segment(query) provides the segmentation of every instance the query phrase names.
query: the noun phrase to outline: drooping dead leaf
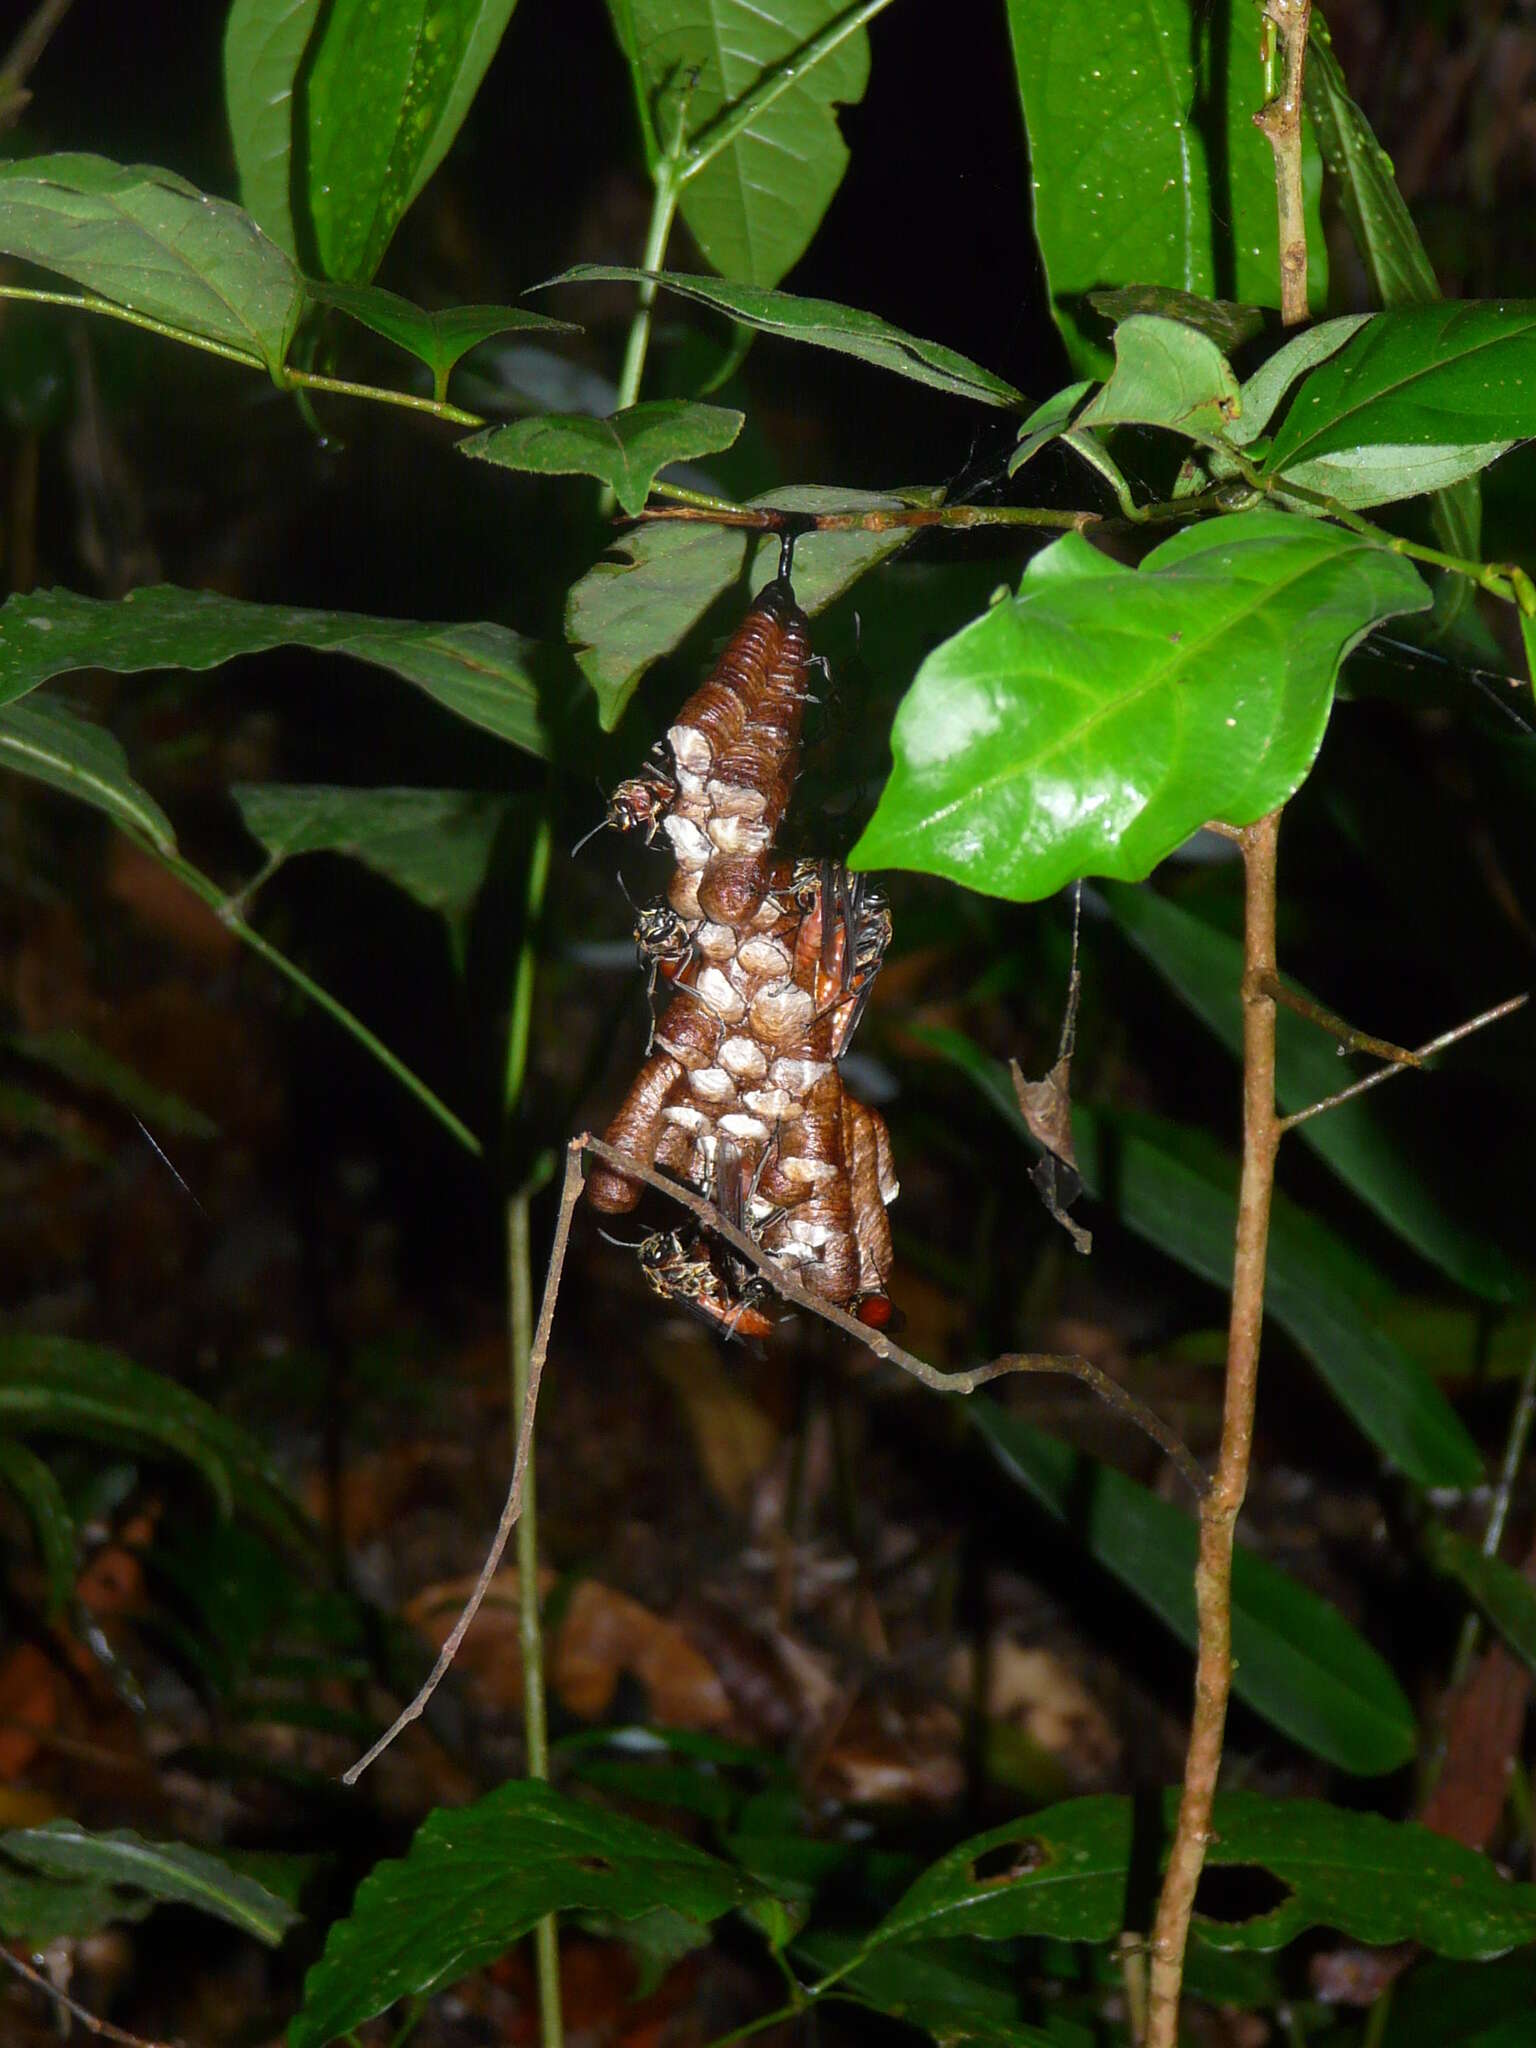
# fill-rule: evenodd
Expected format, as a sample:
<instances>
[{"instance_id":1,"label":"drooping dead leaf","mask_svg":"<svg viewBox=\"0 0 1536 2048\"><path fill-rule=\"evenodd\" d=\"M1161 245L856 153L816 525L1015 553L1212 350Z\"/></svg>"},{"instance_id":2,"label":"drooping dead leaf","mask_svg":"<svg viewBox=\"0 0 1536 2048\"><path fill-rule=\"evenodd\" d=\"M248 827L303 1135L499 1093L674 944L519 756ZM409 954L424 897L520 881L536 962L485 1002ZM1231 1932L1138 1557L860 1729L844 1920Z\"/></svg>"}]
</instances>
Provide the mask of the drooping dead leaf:
<instances>
[{"instance_id":1,"label":"drooping dead leaf","mask_svg":"<svg viewBox=\"0 0 1536 2048\"><path fill-rule=\"evenodd\" d=\"M1070 1076L1081 987L1078 953L1081 909L1081 883L1075 890L1070 976L1056 1063L1040 1081L1027 1081L1017 1060L1010 1060L1010 1071L1020 1112L1031 1134L1044 1150L1028 1175L1048 1213L1065 1229L1079 1252L1086 1256L1092 1249L1092 1235L1066 1213L1082 1191L1082 1179L1076 1163L1072 1136Z\"/></svg>"}]
</instances>

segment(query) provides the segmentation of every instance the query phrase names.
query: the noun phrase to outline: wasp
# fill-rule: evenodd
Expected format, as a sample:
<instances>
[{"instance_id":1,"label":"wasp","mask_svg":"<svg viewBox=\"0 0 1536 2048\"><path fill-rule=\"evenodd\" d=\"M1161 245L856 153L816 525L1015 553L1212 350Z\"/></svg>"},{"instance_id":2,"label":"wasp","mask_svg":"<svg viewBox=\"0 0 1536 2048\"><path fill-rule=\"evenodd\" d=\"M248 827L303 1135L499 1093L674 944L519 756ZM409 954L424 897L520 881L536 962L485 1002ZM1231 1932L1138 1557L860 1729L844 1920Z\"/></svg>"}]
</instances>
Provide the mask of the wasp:
<instances>
[{"instance_id":1,"label":"wasp","mask_svg":"<svg viewBox=\"0 0 1536 2048\"><path fill-rule=\"evenodd\" d=\"M771 1332L773 1323L757 1304L767 1295L765 1283L754 1277L738 1292L717 1268L701 1234L674 1230L654 1233L638 1245L640 1266L650 1287L664 1299L681 1304L716 1326L726 1337L763 1338Z\"/></svg>"},{"instance_id":2,"label":"wasp","mask_svg":"<svg viewBox=\"0 0 1536 2048\"><path fill-rule=\"evenodd\" d=\"M603 829L610 828L623 833L643 829L645 845L651 845L678 799L677 783L658 765L648 764L641 774L621 781L608 798L604 817L572 847L572 858Z\"/></svg>"}]
</instances>

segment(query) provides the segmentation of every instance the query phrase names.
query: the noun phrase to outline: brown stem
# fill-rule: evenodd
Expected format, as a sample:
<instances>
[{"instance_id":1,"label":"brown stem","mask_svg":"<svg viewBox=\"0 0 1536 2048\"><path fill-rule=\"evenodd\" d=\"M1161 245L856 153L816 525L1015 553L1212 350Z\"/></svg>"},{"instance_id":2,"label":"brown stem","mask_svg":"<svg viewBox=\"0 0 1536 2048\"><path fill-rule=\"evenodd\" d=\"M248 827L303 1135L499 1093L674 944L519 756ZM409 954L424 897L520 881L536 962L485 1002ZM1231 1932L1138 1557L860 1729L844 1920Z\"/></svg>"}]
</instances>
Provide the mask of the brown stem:
<instances>
[{"instance_id":1,"label":"brown stem","mask_svg":"<svg viewBox=\"0 0 1536 2048\"><path fill-rule=\"evenodd\" d=\"M31 97L26 85L26 79L43 54L51 37L69 10L72 0L43 0L18 33L0 66L0 131L20 118Z\"/></svg>"},{"instance_id":2,"label":"brown stem","mask_svg":"<svg viewBox=\"0 0 1536 2048\"><path fill-rule=\"evenodd\" d=\"M790 524L800 533L858 531L875 533L938 527L962 529L1009 526L1081 532L1103 522L1096 512L1032 507L925 506L865 511L814 513L785 512L776 508L684 503L647 507L627 518L637 522L693 522L772 533L782 532Z\"/></svg>"},{"instance_id":3,"label":"brown stem","mask_svg":"<svg viewBox=\"0 0 1536 2048\"><path fill-rule=\"evenodd\" d=\"M1177 2048L1180 1987L1191 1916L1208 1840L1231 1683L1231 1574L1235 1523L1245 1495L1252 1445L1269 1223L1276 1156L1283 1128L1274 1101L1276 1009L1265 987L1276 970L1276 878L1279 811L1244 829L1241 838L1245 867L1244 1064L1244 1133L1221 1444L1214 1482L1201 1504L1199 1549L1195 1581L1198 1627L1195 1697L1180 1804L1151 1941L1147 2048Z\"/></svg>"},{"instance_id":4,"label":"brown stem","mask_svg":"<svg viewBox=\"0 0 1536 2048\"><path fill-rule=\"evenodd\" d=\"M1389 1064L1332 1095L1282 1118L1281 1129L1287 1131L1358 1096L1403 1072L1421 1067L1429 1058L1475 1032L1525 1006L1530 995L1522 993L1500 1003L1414 1049L1406 1063L1400 1060Z\"/></svg>"},{"instance_id":5,"label":"brown stem","mask_svg":"<svg viewBox=\"0 0 1536 2048\"><path fill-rule=\"evenodd\" d=\"M1307 317L1307 251L1301 155L1301 130L1304 68L1312 0L1263 0L1263 16L1279 38L1284 67L1282 89L1252 118L1271 144L1275 162L1282 320L1286 326L1301 324Z\"/></svg>"},{"instance_id":6,"label":"brown stem","mask_svg":"<svg viewBox=\"0 0 1536 2048\"><path fill-rule=\"evenodd\" d=\"M1369 1053L1392 1064L1415 1067L1422 1063L1418 1055L1394 1044L1362 1032L1309 996L1290 988L1277 973L1266 984L1265 991L1275 1002L1307 1020L1336 1040L1344 1051Z\"/></svg>"},{"instance_id":7,"label":"brown stem","mask_svg":"<svg viewBox=\"0 0 1536 2048\"><path fill-rule=\"evenodd\" d=\"M964 1371L944 1372L898 1346L892 1340L804 1286L774 1260L751 1236L729 1223L711 1203L693 1189L588 1133L573 1141L628 1178L639 1180L679 1203L760 1272L781 1297L853 1337L881 1359L905 1371L935 1391L963 1395L996 1378L1022 1372L1062 1373L1078 1378L1155 1442L1175 1465L1198 1500L1205 1495L1209 1484L1201 1467L1176 1433L1152 1410L1085 1358L1066 1354L1006 1354L986 1364Z\"/></svg>"},{"instance_id":8,"label":"brown stem","mask_svg":"<svg viewBox=\"0 0 1536 2048\"><path fill-rule=\"evenodd\" d=\"M566 1170L539 1318L529 1355L523 1411L520 1419L511 1480L497 1529L475 1586L443 1644L435 1665L416 1695L374 1745L343 1774L343 1782L352 1785L407 1727L419 1718L447 1672L490 1587L522 1509L525 1476L531 1469L533 1432L540 1382L548 1351L553 1318L560 1285L572 1217L583 1186L580 1139L568 1146Z\"/></svg>"}]
</instances>

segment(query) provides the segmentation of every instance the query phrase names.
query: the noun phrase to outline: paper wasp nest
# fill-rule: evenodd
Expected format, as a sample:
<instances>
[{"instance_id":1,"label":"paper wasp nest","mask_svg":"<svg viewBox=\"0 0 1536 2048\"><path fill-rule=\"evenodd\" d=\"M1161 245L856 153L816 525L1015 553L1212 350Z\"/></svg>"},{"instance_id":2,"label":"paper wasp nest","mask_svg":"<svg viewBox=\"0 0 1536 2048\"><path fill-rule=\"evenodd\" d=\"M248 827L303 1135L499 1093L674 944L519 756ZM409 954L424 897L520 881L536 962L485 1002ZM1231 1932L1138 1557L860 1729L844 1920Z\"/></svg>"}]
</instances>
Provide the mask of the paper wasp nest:
<instances>
[{"instance_id":1,"label":"paper wasp nest","mask_svg":"<svg viewBox=\"0 0 1536 2048\"><path fill-rule=\"evenodd\" d=\"M683 706L665 739L671 766L619 785L606 822L667 837L676 865L663 902L639 913L636 942L675 992L656 1026L650 1052L606 1134L609 1144L691 1183L808 1288L875 1325L888 1320L892 1248L886 1208L898 1192L884 1120L846 1093L839 1068L890 939L890 919L882 896L833 862L787 861L773 847L795 777L810 655L807 620L794 601L786 549L779 577L760 593L711 674ZM771 1326L757 1304L762 1285L727 1249L675 1230L644 1240L641 1261L656 1291L687 1302L735 1333L761 1334ZM601 1167L587 1180L588 1199L609 1214L634 1208L642 1185Z\"/></svg>"}]
</instances>

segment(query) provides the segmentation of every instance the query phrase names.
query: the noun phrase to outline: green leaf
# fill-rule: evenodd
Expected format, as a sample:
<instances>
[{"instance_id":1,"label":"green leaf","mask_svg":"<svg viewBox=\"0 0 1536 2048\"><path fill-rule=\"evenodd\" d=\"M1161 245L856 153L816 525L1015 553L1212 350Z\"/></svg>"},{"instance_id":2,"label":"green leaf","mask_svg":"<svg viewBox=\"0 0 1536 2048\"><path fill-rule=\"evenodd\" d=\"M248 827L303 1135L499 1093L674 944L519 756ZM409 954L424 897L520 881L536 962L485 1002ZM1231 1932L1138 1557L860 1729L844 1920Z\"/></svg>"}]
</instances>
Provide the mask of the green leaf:
<instances>
[{"instance_id":1,"label":"green leaf","mask_svg":"<svg viewBox=\"0 0 1536 2048\"><path fill-rule=\"evenodd\" d=\"M159 1132L203 1141L219 1136L219 1125L175 1093L159 1088L71 1026L39 1032L5 1034L0 1043L20 1057L43 1066L81 1090L105 1096Z\"/></svg>"},{"instance_id":2,"label":"green leaf","mask_svg":"<svg viewBox=\"0 0 1536 2048\"><path fill-rule=\"evenodd\" d=\"M482 885L497 834L507 811L508 798L487 792L410 789L363 789L267 784L234 786L231 791L246 826L264 847L274 868L295 855L318 852L341 853L355 858L454 927L464 921Z\"/></svg>"},{"instance_id":3,"label":"green leaf","mask_svg":"<svg viewBox=\"0 0 1536 2048\"><path fill-rule=\"evenodd\" d=\"M1075 301L1103 286L1160 286L1267 307L1280 305L1273 157L1252 119L1265 94L1250 0L1220 0L1193 13L1185 0L1143 0L1134 8L1059 4L1059 0L1007 0L1015 62L1028 137L1034 221L1056 316L1076 370L1102 376L1108 358ZM1316 304L1326 297L1326 250L1315 208L1320 180L1315 146L1309 132L1304 139L1308 199L1309 291Z\"/></svg>"},{"instance_id":4,"label":"green leaf","mask_svg":"<svg viewBox=\"0 0 1536 2048\"><path fill-rule=\"evenodd\" d=\"M666 399L633 405L602 419L576 414L539 415L487 430L456 443L458 452L516 470L547 474L579 474L595 477L611 487L625 513L633 516L643 508L657 473L668 465L725 449L734 444L746 417L739 411L678 399Z\"/></svg>"},{"instance_id":5,"label":"green leaf","mask_svg":"<svg viewBox=\"0 0 1536 2048\"><path fill-rule=\"evenodd\" d=\"M243 205L265 233L291 256L297 255L292 212L293 95L297 72L320 8L320 0L233 0L227 20L223 47L225 98Z\"/></svg>"},{"instance_id":6,"label":"green leaf","mask_svg":"<svg viewBox=\"0 0 1536 2048\"><path fill-rule=\"evenodd\" d=\"M1096 1942L1111 1940L1124 1924L1125 1884L1131 1849L1131 1813L1129 1801L1105 1795L1070 1800L968 1839L937 1860L914 1883L865 1941L868 1949L961 1936L993 1940L1032 1935Z\"/></svg>"},{"instance_id":7,"label":"green leaf","mask_svg":"<svg viewBox=\"0 0 1536 2048\"><path fill-rule=\"evenodd\" d=\"M1266 322L1264 311L1257 307L1208 298L1166 286L1132 286L1089 293L1088 302L1096 313L1113 325L1139 314L1153 315L1192 327L1209 339L1227 355L1263 334Z\"/></svg>"},{"instance_id":8,"label":"green leaf","mask_svg":"<svg viewBox=\"0 0 1536 2048\"><path fill-rule=\"evenodd\" d=\"M664 290L709 308L758 331L844 353L934 389L995 407L1023 411L1027 402L1011 384L947 347L912 335L864 311L817 298L799 297L749 284L619 266L583 264L548 280L548 284L654 281Z\"/></svg>"},{"instance_id":9,"label":"green leaf","mask_svg":"<svg viewBox=\"0 0 1536 2048\"><path fill-rule=\"evenodd\" d=\"M1267 1265L1266 1314L1295 1341L1366 1436L1403 1471L1423 1485L1465 1489L1480 1482L1484 1470L1475 1444L1439 1389L1387 1334L1382 1322L1393 1295L1384 1278L1278 1190L1273 1200ZM1238 1163L1199 1135L1160 1118L1076 1108L1072 1124L1078 1164L1089 1192L1110 1202L1127 1227L1224 1292L1230 1289L1238 1180ZM1026 1135L1006 1070L957 1031L913 1026L914 1034L959 1065L1022 1136Z\"/></svg>"},{"instance_id":10,"label":"green leaf","mask_svg":"<svg viewBox=\"0 0 1536 2048\"><path fill-rule=\"evenodd\" d=\"M1239 1544L1233 1566L1234 1691L1245 1703L1301 1746L1339 1768L1365 1777L1392 1771L1412 1757L1418 1744L1413 1711L1388 1667L1332 1606ZM1007 1471L1052 1517L1075 1531L1093 1558L1147 1605L1188 1648L1198 1640L1193 1583L1199 1533L1193 1517L1120 1474L1023 1422L992 1401L974 1401L964 1411Z\"/></svg>"},{"instance_id":11,"label":"green leaf","mask_svg":"<svg viewBox=\"0 0 1536 2048\"><path fill-rule=\"evenodd\" d=\"M62 791L102 811L117 825L143 834L165 853L175 852L175 834L169 818L130 775L125 754L115 737L52 699L31 703L5 702L0 710L0 766Z\"/></svg>"},{"instance_id":12,"label":"green leaf","mask_svg":"<svg viewBox=\"0 0 1536 2048\"><path fill-rule=\"evenodd\" d=\"M1470 1960L1494 1957L1536 1939L1536 1885L1511 1883L1489 1859L1412 1822L1400 1823L1308 1799L1269 1800L1252 1793L1233 1793L1217 1798L1206 1864L1214 1868L1259 1865L1291 1888L1292 1896L1268 1912L1234 1924L1196 1913L1195 1924L1202 1939L1216 1949L1270 1951L1315 1926L1326 1926L1373 1945L1413 1940L1447 1957Z\"/></svg>"},{"instance_id":13,"label":"green leaf","mask_svg":"<svg viewBox=\"0 0 1536 2048\"><path fill-rule=\"evenodd\" d=\"M803 255L841 182L849 160L834 110L862 99L869 73L868 39L862 27L840 39L819 61L807 61L806 47L848 11L848 0L777 0L768 8L753 0L608 0L620 41L634 73L637 94L665 138L682 117L688 146L708 155L712 133L747 94L785 73L787 88L758 109L740 133L683 183L681 215L709 263L723 275L772 287Z\"/></svg>"},{"instance_id":14,"label":"green leaf","mask_svg":"<svg viewBox=\"0 0 1536 2048\"><path fill-rule=\"evenodd\" d=\"M105 1347L60 1337L12 1335L0 1337L0 1432L23 1438L39 1435L69 1435L181 1457L201 1475L222 1513L239 1512L283 1545L305 1555L318 1554L317 1539L258 1442L192 1394L160 1375L144 1370Z\"/></svg>"},{"instance_id":15,"label":"green leaf","mask_svg":"<svg viewBox=\"0 0 1536 2048\"><path fill-rule=\"evenodd\" d=\"M433 373L435 397L442 401L452 369L466 353L487 339L508 331L580 332L575 325L519 307L475 304L430 311L376 285L334 283L306 279L306 292L318 303L338 308L373 332L393 342L424 362Z\"/></svg>"},{"instance_id":16,"label":"green leaf","mask_svg":"<svg viewBox=\"0 0 1536 2048\"><path fill-rule=\"evenodd\" d=\"M22 1506L32 1529L48 1582L48 1608L50 1616L57 1615L72 1597L76 1573L76 1531L64 1494L50 1467L26 1446L11 1436L0 1435L0 1488L8 1489Z\"/></svg>"},{"instance_id":17,"label":"green leaf","mask_svg":"<svg viewBox=\"0 0 1536 2048\"><path fill-rule=\"evenodd\" d=\"M1536 621L1521 610L1517 612L1522 639L1522 646L1525 657L1527 678L1536 690Z\"/></svg>"},{"instance_id":18,"label":"green leaf","mask_svg":"<svg viewBox=\"0 0 1536 2048\"><path fill-rule=\"evenodd\" d=\"M755 591L773 578L777 563L777 539L700 523L662 523L640 528L623 537L610 552L573 586L567 601L566 628L578 662L595 693L604 730L613 729L648 668L678 645L721 595L734 586ZM812 532L795 545L794 578L798 600L809 615L824 609L870 569L907 543L907 531ZM877 511L935 502L932 491L877 494L815 486L786 486L751 502L793 511Z\"/></svg>"},{"instance_id":19,"label":"green leaf","mask_svg":"<svg viewBox=\"0 0 1536 2048\"><path fill-rule=\"evenodd\" d=\"M303 310L302 280L289 257L239 208L206 195L169 171L143 166L121 167L95 155L68 154L0 163L0 250L61 273L116 304L237 350L277 373Z\"/></svg>"},{"instance_id":20,"label":"green leaf","mask_svg":"<svg viewBox=\"0 0 1536 2048\"><path fill-rule=\"evenodd\" d=\"M242 655L291 644L342 653L387 669L413 683L457 715L531 753L544 752L532 667L536 646L503 626L487 623L434 624L249 603L212 593L160 585L132 592L120 600L93 600L60 589L13 596L0 608L0 705L8 704L50 677L86 667L120 673L169 668L207 669Z\"/></svg>"},{"instance_id":21,"label":"green leaf","mask_svg":"<svg viewBox=\"0 0 1536 2048\"><path fill-rule=\"evenodd\" d=\"M1074 413L1085 396L1093 387L1090 380L1080 380L1065 387L1037 406L1022 422L1017 445L1009 461L1008 474L1013 476L1045 445L1067 433L1072 424Z\"/></svg>"},{"instance_id":22,"label":"green leaf","mask_svg":"<svg viewBox=\"0 0 1536 2048\"><path fill-rule=\"evenodd\" d=\"M1059 2037L1028 2023L1017 1969L968 1941L938 1941L876 1950L826 1994L902 2020L944 2043L982 2043L984 2048L1058 2048ZM846 1965L863 1945L850 1936L818 1932L793 1944L795 1956L811 1965L819 1977Z\"/></svg>"},{"instance_id":23,"label":"green leaf","mask_svg":"<svg viewBox=\"0 0 1536 2048\"><path fill-rule=\"evenodd\" d=\"M1241 387L1239 416L1225 427L1226 440L1245 447L1264 431L1287 390L1296 379L1336 352L1369 319L1369 315L1349 315L1307 328L1282 345Z\"/></svg>"},{"instance_id":24,"label":"green leaf","mask_svg":"<svg viewBox=\"0 0 1536 2048\"><path fill-rule=\"evenodd\" d=\"M1314 11L1305 74L1306 107L1318 136L1327 171L1341 200L1357 248L1381 305L1388 309L1440 300L1440 286L1386 156L1362 112L1351 99L1333 52L1326 22ZM1481 528L1481 484L1475 476L1435 491L1430 510L1442 547L1458 556L1478 558ZM1449 624L1470 599L1472 587L1464 578L1451 576L1442 580L1442 619Z\"/></svg>"},{"instance_id":25,"label":"green leaf","mask_svg":"<svg viewBox=\"0 0 1536 2048\"><path fill-rule=\"evenodd\" d=\"M895 717L892 778L851 857L855 866L911 868L1015 900L1038 900L1084 874L1139 880L1208 819L1244 825L1288 799L1306 778L1326 729L1339 662L1376 622L1429 604L1427 589L1405 561L1336 527L1263 510L1215 519L1165 541L1134 570L1109 562L1078 535L1067 535L1032 558L1018 597L1000 602L928 656Z\"/></svg>"},{"instance_id":26,"label":"green leaf","mask_svg":"<svg viewBox=\"0 0 1536 2048\"><path fill-rule=\"evenodd\" d=\"M364 283L374 275L399 221L444 158L468 111L513 12L515 0L331 0L307 54L300 80L298 124L309 220L321 267L329 278Z\"/></svg>"},{"instance_id":27,"label":"green leaf","mask_svg":"<svg viewBox=\"0 0 1536 2048\"><path fill-rule=\"evenodd\" d=\"M1297 1137L1321 1156L1348 1187L1423 1257L1485 1300L1507 1304L1526 1292L1520 1273L1489 1242L1481 1230L1463 1225L1441 1200L1435 1183L1397 1140L1370 1099L1361 1098L1297 1126ZM1241 943L1154 891L1109 885L1104 892L1115 920L1169 984L1237 1058L1242 1052L1241 980L1243 968ZM1351 1077L1341 1066L1333 1040L1302 1018L1282 1008L1277 1016L1277 1100L1284 1111L1294 1112L1337 1092Z\"/></svg>"},{"instance_id":28,"label":"green leaf","mask_svg":"<svg viewBox=\"0 0 1536 2048\"><path fill-rule=\"evenodd\" d=\"M1135 423L1166 427L1195 436L1219 435L1238 412L1238 380L1217 345L1195 329L1170 319L1138 314L1122 322L1114 334L1115 369L1074 423L1079 428Z\"/></svg>"},{"instance_id":29,"label":"green leaf","mask_svg":"<svg viewBox=\"0 0 1536 2048\"><path fill-rule=\"evenodd\" d=\"M1536 434L1536 302L1461 302L1415 307L1373 315L1342 351L1313 371L1296 393L1265 460L1266 474L1321 491L1355 506L1378 503L1457 480L1494 460L1516 440Z\"/></svg>"},{"instance_id":30,"label":"green leaf","mask_svg":"<svg viewBox=\"0 0 1536 2048\"><path fill-rule=\"evenodd\" d=\"M322 1957L306 1977L302 2009L290 2028L287 2048L318 2048L405 1996L428 1994L493 1960L549 1911L593 1911L628 1920L662 1907L702 1925L765 1896L756 1882L680 1839L566 1797L540 1782L512 1781L468 1807L433 1812L418 1831L405 1860L380 1862L358 1889L350 1914L331 1929Z\"/></svg>"},{"instance_id":31,"label":"green leaf","mask_svg":"<svg viewBox=\"0 0 1536 2048\"><path fill-rule=\"evenodd\" d=\"M0 1833L0 1853L11 1863L53 1879L87 1887L103 1899L103 1921L119 1917L112 1903L125 1894L133 1918L141 1915L132 1909L136 1901L189 1905L229 1923L273 1948L301 1918L294 1908L250 1876L234 1871L216 1855L184 1844L147 1841L127 1828L94 1835L71 1820L55 1820L42 1827ZM27 1933L0 1920L6 1934Z\"/></svg>"},{"instance_id":32,"label":"green leaf","mask_svg":"<svg viewBox=\"0 0 1536 2048\"><path fill-rule=\"evenodd\" d=\"M1424 1533L1425 1552L1435 1569L1459 1581L1510 1647L1532 1670L1536 1672L1536 1588L1522 1572L1437 1523L1431 1522Z\"/></svg>"},{"instance_id":33,"label":"green leaf","mask_svg":"<svg viewBox=\"0 0 1536 2048\"><path fill-rule=\"evenodd\" d=\"M1529 1950L1504 1960L1474 1965L1431 1960L1412 1971L1394 1990L1388 2048L1527 2048L1531 2012L1536 2009L1536 1954Z\"/></svg>"}]
</instances>

